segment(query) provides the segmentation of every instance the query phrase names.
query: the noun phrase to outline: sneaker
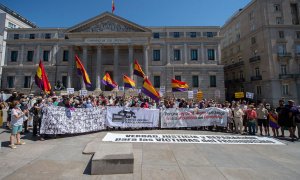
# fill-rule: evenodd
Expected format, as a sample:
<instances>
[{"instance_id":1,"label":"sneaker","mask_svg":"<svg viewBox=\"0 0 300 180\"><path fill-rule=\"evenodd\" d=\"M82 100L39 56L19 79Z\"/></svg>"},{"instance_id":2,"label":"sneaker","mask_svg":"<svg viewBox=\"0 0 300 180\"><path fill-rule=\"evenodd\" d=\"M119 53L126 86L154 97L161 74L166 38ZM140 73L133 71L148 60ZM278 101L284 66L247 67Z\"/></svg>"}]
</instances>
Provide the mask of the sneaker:
<instances>
[{"instance_id":1,"label":"sneaker","mask_svg":"<svg viewBox=\"0 0 300 180\"><path fill-rule=\"evenodd\" d=\"M25 145L27 143L23 142L20 142L15 145Z\"/></svg>"},{"instance_id":2,"label":"sneaker","mask_svg":"<svg viewBox=\"0 0 300 180\"><path fill-rule=\"evenodd\" d=\"M16 149L17 147L13 144L11 144L8 146L12 149Z\"/></svg>"}]
</instances>

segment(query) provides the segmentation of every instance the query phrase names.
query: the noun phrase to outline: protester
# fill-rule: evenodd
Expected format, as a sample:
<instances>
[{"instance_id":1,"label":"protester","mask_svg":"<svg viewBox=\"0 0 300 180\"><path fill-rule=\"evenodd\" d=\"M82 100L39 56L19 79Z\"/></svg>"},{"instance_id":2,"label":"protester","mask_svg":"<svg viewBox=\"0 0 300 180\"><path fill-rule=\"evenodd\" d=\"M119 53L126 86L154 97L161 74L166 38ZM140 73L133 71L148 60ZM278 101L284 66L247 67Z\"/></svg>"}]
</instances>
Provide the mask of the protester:
<instances>
[{"instance_id":1,"label":"protester","mask_svg":"<svg viewBox=\"0 0 300 180\"><path fill-rule=\"evenodd\" d=\"M256 108L257 118L257 123L260 131L260 135L263 136L262 127L263 125L265 133L266 136L270 136L269 131L267 117L268 119L268 110L264 107L263 103L260 103L257 109Z\"/></svg>"},{"instance_id":2,"label":"protester","mask_svg":"<svg viewBox=\"0 0 300 180\"><path fill-rule=\"evenodd\" d=\"M251 135L255 135L256 124L257 118L257 114L255 110L254 111L254 106L252 105L250 105L248 110L247 111L248 124L249 134Z\"/></svg>"},{"instance_id":3,"label":"protester","mask_svg":"<svg viewBox=\"0 0 300 180\"><path fill-rule=\"evenodd\" d=\"M278 113L278 123L280 127L281 131L281 137L285 137L284 131L286 126L286 124L288 120L288 115L289 111L284 105L284 100L282 99L280 100L279 101L279 107L276 108L276 112Z\"/></svg>"},{"instance_id":4,"label":"protester","mask_svg":"<svg viewBox=\"0 0 300 180\"><path fill-rule=\"evenodd\" d=\"M17 148L16 147L14 143L14 139L16 138L16 145L24 145L25 143L26 142L21 142L20 138L21 138L20 134L22 131L22 129L23 119L25 115L20 108L21 105L20 104L18 100L14 100L12 103L12 106L13 108L11 112L11 129L12 127L10 139L10 144L9 146L13 149Z\"/></svg>"},{"instance_id":5,"label":"protester","mask_svg":"<svg viewBox=\"0 0 300 180\"><path fill-rule=\"evenodd\" d=\"M40 97L38 100L37 98L37 102L34 105L32 109L34 117L33 120L33 135L35 138L38 134L41 135L40 136L40 140L44 140L44 139L41 134L40 134L39 133L40 128L41 126L42 110L43 105L43 101Z\"/></svg>"},{"instance_id":6,"label":"protester","mask_svg":"<svg viewBox=\"0 0 300 180\"><path fill-rule=\"evenodd\" d=\"M272 108L268 115L270 125L272 129L273 135L273 137L278 137L279 135L279 131L277 130L281 127L278 124L278 115L276 111L277 110L273 108L273 110Z\"/></svg>"},{"instance_id":7,"label":"protester","mask_svg":"<svg viewBox=\"0 0 300 180\"><path fill-rule=\"evenodd\" d=\"M233 112L235 127L236 128L235 131L237 133L243 134L243 121L244 111L240 108L239 104L236 104L236 102L233 106Z\"/></svg>"}]
</instances>

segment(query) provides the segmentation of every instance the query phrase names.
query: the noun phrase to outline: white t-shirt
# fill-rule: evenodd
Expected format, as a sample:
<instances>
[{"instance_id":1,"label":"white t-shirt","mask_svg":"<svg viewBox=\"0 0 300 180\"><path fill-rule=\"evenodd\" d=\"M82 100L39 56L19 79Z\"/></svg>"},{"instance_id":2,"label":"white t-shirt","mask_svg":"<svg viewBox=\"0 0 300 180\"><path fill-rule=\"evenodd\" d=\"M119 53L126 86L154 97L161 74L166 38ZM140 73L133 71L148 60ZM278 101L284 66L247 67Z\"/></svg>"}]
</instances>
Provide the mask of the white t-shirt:
<instances>
[{"instance_id":1,"label":"white t-shirt","mask_svg":"<svg viewBox=\"0 0 300 180\"><path fill-rule=\"evenodd\" d=\"M19 109L13 108L11 114L11 125L16 126L23 125L23 121L24 117L22 115L21 117L17 119L15 116L15 115L19 115L18 116L22 114L22 113L21 109L17 108Z\"/></svg>"}]
</instances>

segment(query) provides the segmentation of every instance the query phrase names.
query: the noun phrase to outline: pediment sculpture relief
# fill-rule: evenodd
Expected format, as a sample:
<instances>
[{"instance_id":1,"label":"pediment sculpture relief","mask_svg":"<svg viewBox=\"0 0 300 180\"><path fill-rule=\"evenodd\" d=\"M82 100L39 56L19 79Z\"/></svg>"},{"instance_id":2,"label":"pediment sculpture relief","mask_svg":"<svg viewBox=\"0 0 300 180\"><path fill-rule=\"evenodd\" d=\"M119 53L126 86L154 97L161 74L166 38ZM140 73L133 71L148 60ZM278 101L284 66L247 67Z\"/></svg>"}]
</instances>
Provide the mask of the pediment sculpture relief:
<instances>
[{"instance_id":1,"label":"pediment sculpture relief","mask_svg":"<svg viewBox=\"0 0 300 180\"><path fill-rule=\"evenodd\" d=\"M83 31L80 32L139 32L140 30L135 29L125 24L121 24L117 22L109 20L105 20L95 24L81 30Z\"/></svg>"}]
</instances>

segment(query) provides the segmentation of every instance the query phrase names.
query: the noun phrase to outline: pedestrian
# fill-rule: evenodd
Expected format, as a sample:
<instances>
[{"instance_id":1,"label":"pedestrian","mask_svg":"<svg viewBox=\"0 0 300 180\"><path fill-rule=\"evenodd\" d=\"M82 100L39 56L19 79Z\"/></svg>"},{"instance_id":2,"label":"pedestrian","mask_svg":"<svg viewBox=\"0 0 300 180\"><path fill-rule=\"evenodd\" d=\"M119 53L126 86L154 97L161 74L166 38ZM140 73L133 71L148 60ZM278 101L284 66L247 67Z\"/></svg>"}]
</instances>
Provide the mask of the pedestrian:
<instances>
[{"instance_id":1,"label":"pedestrian","mask_svg":"<svg viewBox=\"0 0 300 180\"><path fill-rule=\"evenodd\" d=\"M280 127L281 131L281 137L284 137L285 136L284 132L286 125L285 127L287 120L288 122L288 111L289 111L284 105L284 101L285 100L281 99L279 101L279 107L276 108L276 112L278 113L278 123Z\"/></svg>"},{"instance_id":2,"label":"pedestrian","mask_svg":"<svg viewBox=\"0 0 300 180\"><path fill-rule=\"evenodd\" d=\"M38 98L36 102L33 107L33 116L34 114L33 121L33 137L36 137L40 132L41 123L42 115L42 106L43 106L42 102L43 102L42 98ZM44 141L44 139L40 134L40 140Z\"/></svg>"},{"instance_id":3,"label":"pedestrian","mask_svg":"<svg viewBox=\"0 0 300 180\"><path fill-rule=\"evenodd\" d=\"M268 114L268 110L264 107L263 103L260 103L257 109L256 108L257 118L257 123L260 131L260 135L263 136L262 127L263 125L265 134L267 136L271 135L269 133L269 131L267 122Z\"/></svg>"},{"instance_id":4,"label":"pedestrian","mask_svg":"<svg viewBox=\"0 0 300 180\"><path fill-rule=\"evenodd\" d=\"M269 119L269 123L272 129L273 135L273 137L278 137L279 135L279 131L277 130L281 127L278 124L278 115L276 111L276 109L272 108L268 115Z\"/></svg>"},{"instance_id":5,"label":"pedestrian","mask_svg":"<svg viewBox=\"0 0 300 180\"><path fill-rule=\"evenodd\" d=\"M24 145L25 143L26 142L21 142L20 137L21 139L20 134L22 131L23 119L25 115L20 108L20 104L18 100L16 100L12 102L12 104L13 108L11 112L11 130L10 143L9 147L10 147L13 149L17 148L16 147L14 143L14 142L15 137L17 142L16 145Z\"/></svg>"},{"instance_id":6,"label":"pedestrian","mask_svg":"<svg viewBox=\"0 0 300 180\"><path fill-rule=\"evenodd\" d=\"M300 139L300 106L297 107L298 112L297 110L295 117L295 122L297 127L298 135L298 139Z\"/></svg>"},{"instance_id":7,"label":"pedestrian","mask_svg":"<svg viewBox=\"0 0 300 180\"><path fill-rule=\"evenodd\" d=\"M234 104L233 107L233 112L235 127L236 128L235 131L237 133L243 134L243 121L244 111L240 108L239 104Z\"/></svg>"}]
</instances>

